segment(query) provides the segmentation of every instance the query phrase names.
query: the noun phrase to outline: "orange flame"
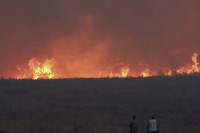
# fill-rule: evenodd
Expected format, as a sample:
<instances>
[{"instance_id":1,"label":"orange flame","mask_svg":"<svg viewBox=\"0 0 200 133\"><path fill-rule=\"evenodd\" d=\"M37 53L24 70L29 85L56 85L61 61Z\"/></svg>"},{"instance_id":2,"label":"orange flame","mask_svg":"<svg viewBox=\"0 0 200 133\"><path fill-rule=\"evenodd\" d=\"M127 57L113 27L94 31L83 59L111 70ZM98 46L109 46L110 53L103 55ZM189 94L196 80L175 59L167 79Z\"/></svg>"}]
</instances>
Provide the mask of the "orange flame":
<instances>
[{"instance_id":1,"label":"orange flame","mask_svg":"<svg viewBox=\"0 0 200 133\"><path fill-rule=\"evenodd\" d=\"M128 67L122 67L121 70L121 77L127 77L128 74L130 70Z\"/></svg>"},{"instance_id":2,"label":"orange flame","mask_svg":"<svg viewBox=\"0 0 200 133\"><path fill-rule=\"evenodd\" d=\"M53 69L55 65L55 59L47 59L42 63L41 63L35 58L33 58L29 60L28 64L28 68L27 68L23 65L16 66L20 74L17 77L16 75L17 79L35 79L33 80L40 79L50 79L55 78L55 74L57 78L58 76L59 75L54 73ZM124 78L128 76L128 75L132 75L132 77L142 77L159 76L159 73L155 71L149 71L153 68L146 67L148 66L146 65L142 72L138 73L138 72L133 73L135 72L130 73L130 68L122 62L118 63L117 63L111 67L109 67L106 69L102 71L97 71L91 74L91 77L94 78L100 78L105 77L114 78L112 77ZM200 69L198 59L198 54L196 53L195 52L191 58L191 59L193 63L192 65L189 65L181 67L177 69L171 69L167 67L162 69L160 72L160 75L171 76L172 76L175 74L187 74L200 73ZM64 74L62 78L66 78L68 76ZM61 72L63 71L58 69L56 70L59 70Z\"/></svg>"},{"instance_id":3,"label":"orange flame","mask_svg":"<svg viewBox=\"0 0 200 133\"><path fill-rule=\"evenodd\" d=\"M149 69L148 68L144 70L141 74L142 77L147 77L151 76L150 73Z\"/></svg>"},{"instance_id":4,"label":"orange flame","mask_svg":"<svg viewBox=\"0 0 200 133\"><path fill-rule=\"evenodd\" d=\"M199 64L197 60L198 56L197 52L196 54L195 52L192 57L192 62L195 63L191 66L187 67L183 67L179 68L176 72L179 74L182 74L187 73L185 74L199 73L200 71Z\"/></svg>"},{"instance_id":5,"label":"orange flame","mask_svg":"<svg viewBox=\"0 0 200 133\"><path fill-rule=\"evenodd\" d=\"M44 63L42 64L35 58L33 56L33 58L29 60L28 65L29 68L28 69L24 68L23 64L22 66L18 66L18 68L17 68L21 73L18 77L17 75L17 79L21 79L30 78L35 80L40 78L43 79L52 79L55 75L54 71L53 73L52 70L53 66L54 68L55 63L55 59L46 59Z\"/></svg>"},{"instance_id":6,"label":"orange flame","mask_svg":"<svg viewBox=\"0 0 200 133\"><path fill-rule=\"evenodd\" d=\"M172 76L172 74L173 74L171 70L168 71L168 72L163 75L168 76Z\"/></svg>"},{"instance_id":7,"label":"orange flame","mask_svg":"<svg viewBox=\"0 0 200 133\"><path fill-rule=\"evenodd\" d=\"M115 77L123 78L127 77L128 73L129 75L130 69L130 68L126 66L125 67L123 63L119 63L119 64L114 65L114 67L119 66L121 66L120 72L114 72L116 73L111 72L109 76L110 78Z\"/></svg>"}]
</instances>

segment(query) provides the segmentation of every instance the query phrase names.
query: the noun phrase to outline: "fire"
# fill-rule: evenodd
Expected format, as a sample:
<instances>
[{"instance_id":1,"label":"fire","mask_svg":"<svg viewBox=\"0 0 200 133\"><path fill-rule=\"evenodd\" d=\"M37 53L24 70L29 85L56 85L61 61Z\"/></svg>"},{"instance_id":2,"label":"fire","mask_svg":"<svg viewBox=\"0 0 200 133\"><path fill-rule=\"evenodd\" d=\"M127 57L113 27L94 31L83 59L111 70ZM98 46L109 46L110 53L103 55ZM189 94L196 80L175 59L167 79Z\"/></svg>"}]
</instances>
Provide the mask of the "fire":
<instances>
[{"instance_id":1,"label":"fire","mask_svg":"<svg viewBox=\"0 0 200 133\"><path fill-rule=\"evenodd\" d=\"M170 69L169 68L165 68L161 73L161 75L168 76L173 76L173 71Z\"/></svg>"},{"instance_id":2,"label":"fire","mask_svg":"<svg viewBox=\"0 0 200 133\"><path fill-rule=\"evenodd\" d=\"M124 67L122 68L121 69L121 77L127 77L128 74L130 70L128 67Z\"/></svg>"},{"instance_id":3,"label":"fire","mask_svg":"<svg viewBox=\"0 0 200 133\"><path fill-rule=\"evenodd\" d=\"M192 64L192 66L188 66L179 68L176 72L179 74L185 74L183 73L187 74L198 73L200 72L199 64L197 60L198 56L197 52L196 54L195 52L192 57L193 66Z\"/></svg>"},{"instance_id":4,"label":"fire","mask_svg":"<svg viewBox=\"0 0 200 133\"><path fill-rule=\"evenodd\" d=\"M197 62L198 54L196 53L194 53L192 57L192 60L194 64L193 64L191 69L193 73L194 72L197 72L197 74L200 70L198 60Z\"/></svg>"},{"instance_id":5,"label":"fire","mask_svg":"<svg viewBox=\"0 0 200 133\"><path fill-rule=\"evenodd\" d=\"M149 69L148 68L144 70L141 74L142 77L147 77L151 76L150 73Z\"/></svg>"},{"instance_id":6,"label":"fire","mask_svg":"<svg viewBox=\"0 0 200 133\"><path fill-rule=\"evenodd\" d=\"M119 71L115 72L112 71L109 75L110 78L115 77L123 78L127 77L128 73L129 75L130 70L131 69L123 64L125 63L120 62L122 63L116 64L114 65L112 69L114 69L114 70L118 68L118 70Z\"/></svg>"},{"instance_id":7,"label":"fire","mask_svg":"<svg viewBox=\"0 0 200 133\"><path fill-rule=\"evenodd\" d=\"M127 77L128 73L129 75L130 68L126 67L122 67L121 70L121 72L117 73L115 73L111 72L109 76L110 78L115 77L123 78Z\"/></svg>"},{"instance_id":8,"label":"fire","mask_svg":"<svg viewBox=\"0 0 200 133\"><path fill-rule=\"evenodd\" d=\"M37 59L33 57L33 58L29 60L28 65L29 68L27 69L22 65L17 68L20 72L21 73L18 77L17 75L17 79L21 79L30 78L35 80L40 78L43 79L52 79L55 75L55 74L52 70L53 66L54 68L55 63L55 59L47 59L41 64Z\"/></svg>"},{"instance_id":9,"label":"fire","mask_svg":"<svg viewBox=\"0 0 200 133\"><path fill-rule=\"evenodd\" d=\"M130 67L127 67L130 65L126 65L122 62L117 63L113 64L115 65L109 66L103 70L103 68L100 72L97 68L97 71L93 71L93 73L91 75L92 78L101 78L105 77L114 78L112 77L124 78L128 76L128 75L132 75L132 77L146 77L163 75L166 76L172 76L175 74L187 74L200 73L200 69L198 59L198 54L196 53L194 53L191 58L193 64L184 66L177 69L173 69L166 67L161 70L160 69L160 74L151 68L149 68L147 64L145 67L145 69L143 69L140 73L131 71L133 73L130 73ZM15 77L18 79L35 79L33 80L40 79L50 79L55 78L55 75L56 75L57 78L59 74L55 74L55 70L54 72L55 63L55 59L46 59L43 63L39 62L36 58L32 57L34 58L30 59L27 66L21 65L17 66L18 72L19 70L19 75ZM66 78L68 76L64 74L62 78ZM62 70L56 69L57 70L62 73ZM154 71L149 71L152 69Z\"/></svg>"},{"instance_id":10,"label":"fire","mask_svg":"<svg viewBox=\"0 0 200 133\"><path fill-rule=\"evenodd\" d=\"M172 74L173 74L171 70L168 71L168 72L163 75L168 76L172 76Z\"/></svg>"}]
</instances>

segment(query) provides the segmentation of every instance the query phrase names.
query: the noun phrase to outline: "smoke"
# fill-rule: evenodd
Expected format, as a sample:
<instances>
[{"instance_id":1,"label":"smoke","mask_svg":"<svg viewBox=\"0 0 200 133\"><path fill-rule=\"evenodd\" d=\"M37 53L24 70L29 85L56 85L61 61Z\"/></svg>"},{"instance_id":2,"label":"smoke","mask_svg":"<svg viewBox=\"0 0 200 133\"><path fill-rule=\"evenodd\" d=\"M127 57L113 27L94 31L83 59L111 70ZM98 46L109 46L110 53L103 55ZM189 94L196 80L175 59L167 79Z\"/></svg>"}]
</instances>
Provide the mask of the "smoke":
<instances>
[{"instance_id":1,"label":"smoke","mask_svg":"<svg viewBox=\"0 0 200 133\"><path fill-rule=\"evenodd\" d=\"M161 71L163 67L168 67L174 69L190 62L190 57L193 52L199 52L200 48L200 24L200 18L198 5L200 4L199 0L184 0L180 1L176 0L102 0L86 0L82 1L74 0L13 0L0 0L0 15L1 19L0 24L0 54L1 66L0 75L6 77L12 77L16 72L16 66L22 64L27 64L28 60L35 56L39 60L44 60L47 58L55 58L56 62L56 68L59 74L58 77L83 77L98 76L99 72L103 72L113 68L111 67L122 62L127 66L131 68L130 72L134 73L142 69L149 68L154 71Z\"/></svg>"}]
</instances>

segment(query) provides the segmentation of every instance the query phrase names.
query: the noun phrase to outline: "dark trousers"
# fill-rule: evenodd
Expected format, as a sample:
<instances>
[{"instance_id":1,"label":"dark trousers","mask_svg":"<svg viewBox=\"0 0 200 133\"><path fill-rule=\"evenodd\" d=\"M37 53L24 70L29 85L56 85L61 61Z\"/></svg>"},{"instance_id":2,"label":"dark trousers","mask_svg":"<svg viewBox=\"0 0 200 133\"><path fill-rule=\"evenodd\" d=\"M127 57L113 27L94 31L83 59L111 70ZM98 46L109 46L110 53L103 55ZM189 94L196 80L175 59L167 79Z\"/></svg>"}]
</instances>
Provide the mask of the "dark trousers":
<instances>
[{"instance_id":1,"label":"dark trousers","mask_svg":"<svg viewBox=\"0 0 200 133\"><path fill-rule=\"evenodd\" d=\"M132 131L129 133L138 133L138 131Z\"/></svg>"},{"instance_id":2,"label":"dark trousers","mask_svg":"<svg viewBox=\"0 0 200 133\"><path fill-rule=\"evenodd\" d=\"M130 130L130 133L138 133L138 131L136 130L132 131L134 130Z\"/></svg>"},{"instance_id":3,"label":"dark trousers","mask_svg":"<svg viewBox=\"0 0 200 133\"><path fill-rule=\"evenodd\" d=\"M149 130L149 133L158 133L158 131L150 132Z\"/></svg>"}]
</instances>

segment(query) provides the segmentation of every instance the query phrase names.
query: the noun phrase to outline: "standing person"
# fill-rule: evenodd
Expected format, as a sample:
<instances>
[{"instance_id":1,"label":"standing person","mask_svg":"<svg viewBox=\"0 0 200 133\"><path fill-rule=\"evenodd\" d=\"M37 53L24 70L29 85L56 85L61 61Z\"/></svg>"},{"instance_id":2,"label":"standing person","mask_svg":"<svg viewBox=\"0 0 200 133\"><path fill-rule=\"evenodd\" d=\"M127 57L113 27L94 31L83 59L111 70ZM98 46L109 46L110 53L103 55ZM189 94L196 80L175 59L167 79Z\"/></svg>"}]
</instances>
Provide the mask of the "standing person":
<instances>
[{"instance_id":1,"label":"standing person","mask_svg":"<svg viewBox=\"0 0 200 133\"><path fill-rule=\"evenodd\" d=\"M156 120L154 116L151 116L153 117L149 120L147 128L148 133L158 133L159 129L159 127Z\"/></svg>"},{"instance_id":2,"label":"standing person","mask_svg":"<svg viewBox=\"0 0 200 133\"><path fill-rule=\"evenodd\" d=\"M136 120L136 115L133 115L132 118L131 122L129 124L130 129L130 133L138 133L138 124Z\"/></svg>"}]
</instances>

